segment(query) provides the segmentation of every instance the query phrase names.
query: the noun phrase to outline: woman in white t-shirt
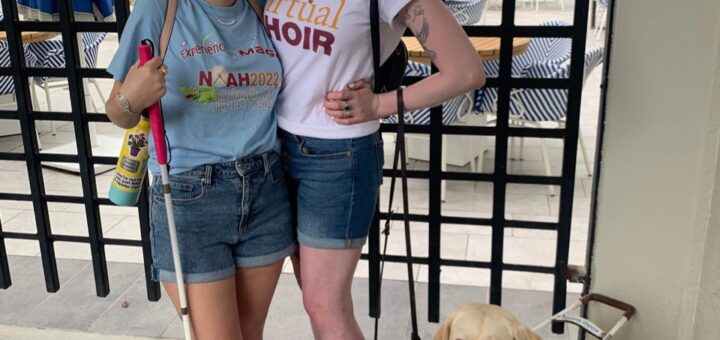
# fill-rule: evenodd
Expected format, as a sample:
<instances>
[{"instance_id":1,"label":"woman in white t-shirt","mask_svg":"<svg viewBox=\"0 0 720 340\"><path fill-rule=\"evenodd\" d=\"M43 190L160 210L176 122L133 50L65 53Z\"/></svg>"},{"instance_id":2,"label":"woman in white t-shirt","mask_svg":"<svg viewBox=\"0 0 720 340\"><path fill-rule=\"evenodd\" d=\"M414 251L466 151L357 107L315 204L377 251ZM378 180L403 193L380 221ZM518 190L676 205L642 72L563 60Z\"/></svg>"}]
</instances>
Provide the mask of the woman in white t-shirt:
<instances>
[{"instance_id":1,"label":"woman in white t-shirt","mask_svg":"<svg viewBox=\"0 0 720 340\"><path fill-rule=\"evenodd\" d=\"M351 293L351 282L362 248L366 241L382 180L383 148L378 132L379 120L397 112L397 93L374 94L368 82L373 76L369 1L351 0L268 0L265 9L265 25L278 50L284 69L284 84L277 105L278 121L295 216L299 246L299 259L295 259L297 277L302 289L304 305L310 317L314 334L319 339L362 339L362 333L354 317ZM407 88L403 98L408 111L437 105L453 97L484 85L485 78L481 60L456 20L440 0L379 0L381 47L381 60L387 60L407 27L414 32L440 71Z\"/></svg>"}]
</instances>

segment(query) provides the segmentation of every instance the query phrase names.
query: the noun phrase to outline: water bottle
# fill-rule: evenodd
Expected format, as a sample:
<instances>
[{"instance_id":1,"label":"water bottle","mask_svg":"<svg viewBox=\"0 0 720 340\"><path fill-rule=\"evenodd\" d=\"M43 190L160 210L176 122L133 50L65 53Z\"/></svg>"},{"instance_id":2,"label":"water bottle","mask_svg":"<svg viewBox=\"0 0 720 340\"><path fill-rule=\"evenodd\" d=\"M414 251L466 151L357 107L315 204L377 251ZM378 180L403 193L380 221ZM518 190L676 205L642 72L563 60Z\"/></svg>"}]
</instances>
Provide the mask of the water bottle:
<instances>
[{"instance_id":1,"label":"water bottle","mask_svg":"<svg viewBox=\"0 0 720 340\"><path fill-rule=\"evenodd\" d=\"M150 123L148 117L143 114L138 124L134 128L126 130L124 141L109 192L109 198L115 204L121 206L134 206L138 201L140 193L146 172L149 155L148 144L150 128Z\"/></svg>"}]
</instances>

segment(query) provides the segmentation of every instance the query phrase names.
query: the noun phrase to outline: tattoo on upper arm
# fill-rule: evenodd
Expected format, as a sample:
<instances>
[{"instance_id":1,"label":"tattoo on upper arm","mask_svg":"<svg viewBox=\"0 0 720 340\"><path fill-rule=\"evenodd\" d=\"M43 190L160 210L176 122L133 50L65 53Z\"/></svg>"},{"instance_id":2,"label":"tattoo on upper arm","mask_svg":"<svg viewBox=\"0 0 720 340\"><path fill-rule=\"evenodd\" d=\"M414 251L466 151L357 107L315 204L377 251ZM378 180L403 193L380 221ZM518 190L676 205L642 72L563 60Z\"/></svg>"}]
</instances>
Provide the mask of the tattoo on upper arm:
<instances>
[{"instance_id":1,"label":"tattoo on upper arm","mask_svg":"<svg viewBox=\"0 0 720 340\"><path fill-rule=\"evenodd\" d=\"M407 26L411 28L414 31L418 41L423 47L433 63L437 62L437 54L434 50L427 48L427 43L430 33L430 24L425 14L425 10L422 5L416 5L410 4L402 14L404 20ZM420 26L418 29L418 21L422 21Z\"/></svg>"}]
</instances>

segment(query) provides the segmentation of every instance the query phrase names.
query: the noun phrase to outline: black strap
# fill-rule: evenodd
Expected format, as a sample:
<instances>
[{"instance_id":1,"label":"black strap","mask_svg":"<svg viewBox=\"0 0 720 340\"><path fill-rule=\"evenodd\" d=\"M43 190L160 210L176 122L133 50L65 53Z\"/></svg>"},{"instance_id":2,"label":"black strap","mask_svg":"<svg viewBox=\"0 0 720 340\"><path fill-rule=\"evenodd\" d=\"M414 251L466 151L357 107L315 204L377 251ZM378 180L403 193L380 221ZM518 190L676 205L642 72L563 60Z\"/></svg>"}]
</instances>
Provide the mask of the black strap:
<instances>
[{"instance_id":1,"label":"black strap","mask_svg":"<svg viewBox=\"0 0 720 340\"><path fill-rule=\"evenodd\" d=\"M403 213L406 247L406 260L408 276L410 307L412 331L411 340L420 340L418 329L415 287L412 254L412 244L410 230L408 192L406 168L405 136L404 117L405 110L402 86L397 91L398 119L398 126L395 151L393 159L393 168L390 186L390 191L388 215L383 232L385 236L383 250L381 258L380 281L378 285L378 292L377 299L378 313L375 319L374 340L378 339L379 318L381 314L381 292L385 261L392 216L392 207L399 165L402 188ZM379 76L381 66L379 6L378 0L370 0L370 7L371 29L375 83L374 89L376 93L385 92L386 89L382 89L379 83Z\"/></svg>"},{"instance_id":2,"label":"black strap","mask_svg":"<svg viewBox=\"0 0 720 340\"><path fill-rule=\"evenodd\" d=\"M378 75L380 70L381 64L380 57L381 59L380 42L379 5L378 0L370 0L370 10L371 32L372 42L373 56L374 74L375 78L374 83L374 88L377 93L380 89L379 79Z\"/></svg>"}]
</instances>

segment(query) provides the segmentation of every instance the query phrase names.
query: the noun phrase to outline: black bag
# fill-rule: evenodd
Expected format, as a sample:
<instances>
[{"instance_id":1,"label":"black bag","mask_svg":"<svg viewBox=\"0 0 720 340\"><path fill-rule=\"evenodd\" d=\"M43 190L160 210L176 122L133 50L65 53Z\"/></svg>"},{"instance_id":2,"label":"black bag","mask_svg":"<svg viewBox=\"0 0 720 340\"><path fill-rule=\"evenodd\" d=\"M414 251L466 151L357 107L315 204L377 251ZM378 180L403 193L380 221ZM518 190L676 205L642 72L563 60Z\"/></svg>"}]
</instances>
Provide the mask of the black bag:
<instances>
[{"instance_id":1,"label":"black bag","mask_svg":"<svg viewBox=\"0 0 720 340\"><path fill-rule=\"evenodd\" d=\"M401 41L387 60L381 66L381 59L379 9L378 0L371 0L370 7L371 28L373 55L373 63L375 71L374 92L379 93L389 92L399 88L403 79L405 70L408 63L408 52L405 44Z\"/></svg>"}]
</instances>

